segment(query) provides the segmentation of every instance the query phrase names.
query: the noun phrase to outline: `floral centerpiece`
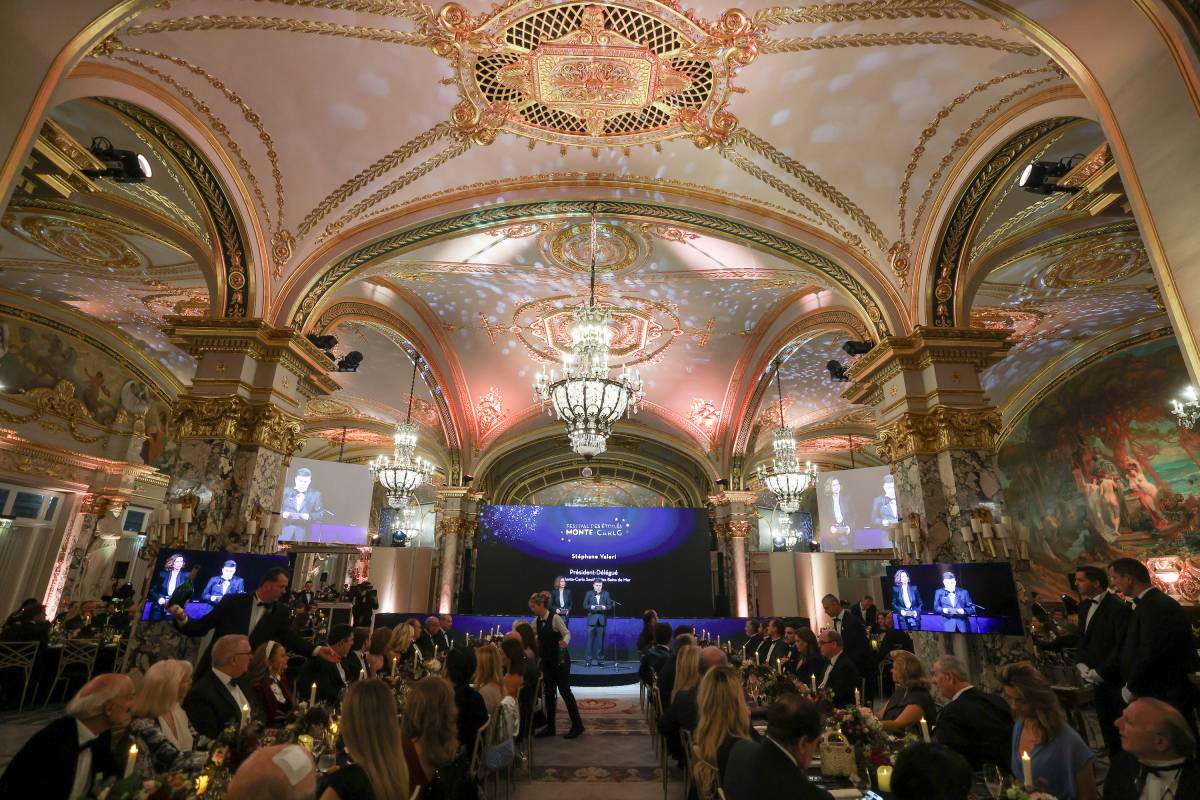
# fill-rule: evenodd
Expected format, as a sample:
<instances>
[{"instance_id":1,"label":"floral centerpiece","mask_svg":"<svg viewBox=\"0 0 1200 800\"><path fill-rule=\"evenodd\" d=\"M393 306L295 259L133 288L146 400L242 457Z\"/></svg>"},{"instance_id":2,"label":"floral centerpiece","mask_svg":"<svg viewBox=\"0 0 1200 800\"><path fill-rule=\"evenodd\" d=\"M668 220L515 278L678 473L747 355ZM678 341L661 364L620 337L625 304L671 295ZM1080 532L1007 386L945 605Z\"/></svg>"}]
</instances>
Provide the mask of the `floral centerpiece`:
<instances>
[{"instance_id":1,"label":"floral centerpiece","mask_svg":"<svg viewBox=\"0 0 1200 800\"><path fill-rule=\"evenodd\" d=\"M198 797L196 790L196 779L182 772L174 772L159 778L144 779L132 776L119 779L111 776L93 787L90 797L96 800L193 800Z\"/></svg>"}]
</instances>

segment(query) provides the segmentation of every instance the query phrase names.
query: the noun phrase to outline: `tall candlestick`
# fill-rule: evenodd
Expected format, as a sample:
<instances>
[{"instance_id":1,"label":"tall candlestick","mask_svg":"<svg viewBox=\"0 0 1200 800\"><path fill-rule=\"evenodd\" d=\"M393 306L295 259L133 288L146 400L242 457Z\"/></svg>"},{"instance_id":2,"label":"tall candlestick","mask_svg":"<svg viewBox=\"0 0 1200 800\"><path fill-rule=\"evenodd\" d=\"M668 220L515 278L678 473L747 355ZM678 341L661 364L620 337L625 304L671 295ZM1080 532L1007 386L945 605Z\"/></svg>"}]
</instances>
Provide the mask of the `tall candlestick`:
<instances>
[{"instance_id":1,"label":"tall candlestick","mask_svg":"<svg viewBox=\"0 0 1200 800\"><path fill-rule=\"evenodd\" d=\"M928 725L923 715L920 721L920 726L923 740L926 744L930 742L930 735Z\"/></svg>"},{"instance_id":2,"label":"tall candlestick","mask_svg":"<svg viewBox=\"0 0 1200 800\"><path fill-rule=\"evenodd\" d=\"M854 692L855 696L855 707L861 705L861 696L860 689L855 688Z\"/></svg>"},{"instance_id":3,"label":"tall candlestick","mask_svg":"<svg viewBox=\"0 0 1200 800\"><path fill-rule=\"evenodd\" d=\"M815 673L810 674L810 678L812 693L813 691L814 695L817 689L817 684L815 676Z\"/></svg>"},{"instance_id":4,"label":"tall candlestick","mask_svg":"<svg viewBox=\"0 0 1200 800\"><path fill-rule=\"evenodd\" d=\"M398 655L393 655L392 659L391 670L393 677L397 674L398 659Z\"/></svg>"},{"instance_id":5,"label":"tall candlestick","mask_svg":"<svg viewBox=\"0 0 1200 800\"><path fill-rule=\"evenodd\" d=\"M1032 763L1028 752L1023 751L1021 758L1023 774L1023 785L1026 787L1033 787Z\"/></svg>"},{"instance_id":6,"label":"tall candlestick","mask_svg":"<svg viewBox=\"0 0 1200 800\"><path fill-rule=\"evenodd\" d=\"M131 777L134 771L137 759L138 749L136 742L129 747L128 758L125 767L124 777L127 778Z\"/></svg>"},{"instance_id":7,"label":"tall candlestick","mask_svg":"<svg viewBox=\"0 0 1200 800\"><path fill-rule=\"evenodd\" d=\"M243 704L241 711L241 723L244 728L249 723L250 719L250 709L248 704Z\"/></svg>"},{"instance_id":8,"label":"tall candlestick","mask_svg":"<svg viewBox=\"0 0 1200 800\"><path fill-rule=\"evenodd\" d=\"M310 706L315 705L316 699L317 687L315 681L310 687L309 702L308 700Z\"/></svg>"}]
</instances>

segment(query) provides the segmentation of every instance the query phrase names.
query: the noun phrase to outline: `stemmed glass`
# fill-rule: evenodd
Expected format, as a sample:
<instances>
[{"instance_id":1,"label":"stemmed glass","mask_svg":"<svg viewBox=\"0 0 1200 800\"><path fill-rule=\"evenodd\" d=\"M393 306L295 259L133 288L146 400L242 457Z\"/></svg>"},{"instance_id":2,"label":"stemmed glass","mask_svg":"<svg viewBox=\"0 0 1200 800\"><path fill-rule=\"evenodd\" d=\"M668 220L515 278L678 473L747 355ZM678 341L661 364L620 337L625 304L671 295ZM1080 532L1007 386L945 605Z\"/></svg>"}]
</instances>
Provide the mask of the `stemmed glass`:
<instances>
[{"instance_id":1,"label":"stemmed glass","mask_svg":"<svg viewBox=\"0 0 1200 800\"><path fill-rule=\"evenodd\" d=\"M984 766L984 783L992 799L993 800L999 800L1004 787L1004 778L1003 774L998 766L994 764L989 763Z\"/></svg>"}]
</instances>

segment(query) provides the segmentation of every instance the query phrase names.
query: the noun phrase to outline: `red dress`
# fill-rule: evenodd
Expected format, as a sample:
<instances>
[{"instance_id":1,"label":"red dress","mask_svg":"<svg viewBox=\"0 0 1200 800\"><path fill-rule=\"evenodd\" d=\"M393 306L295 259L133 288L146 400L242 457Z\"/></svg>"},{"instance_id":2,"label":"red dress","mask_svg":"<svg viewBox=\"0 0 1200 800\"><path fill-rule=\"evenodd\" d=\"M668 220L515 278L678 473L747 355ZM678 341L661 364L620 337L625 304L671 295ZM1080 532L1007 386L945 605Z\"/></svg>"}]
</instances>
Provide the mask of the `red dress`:
<instances>
[{"instance_id":1,"label":"red dress","mask_svg":"<svg viewBox=\"0 0 1200 800\"><path fill-rule=\"evenodd\" d=\"M293 694L285 674L276 679L269 674L255 683L253 687L260 704L264 711L266 726L271 727L279 727L285 724L294 704Z\"/></svg>"}]
</instances>

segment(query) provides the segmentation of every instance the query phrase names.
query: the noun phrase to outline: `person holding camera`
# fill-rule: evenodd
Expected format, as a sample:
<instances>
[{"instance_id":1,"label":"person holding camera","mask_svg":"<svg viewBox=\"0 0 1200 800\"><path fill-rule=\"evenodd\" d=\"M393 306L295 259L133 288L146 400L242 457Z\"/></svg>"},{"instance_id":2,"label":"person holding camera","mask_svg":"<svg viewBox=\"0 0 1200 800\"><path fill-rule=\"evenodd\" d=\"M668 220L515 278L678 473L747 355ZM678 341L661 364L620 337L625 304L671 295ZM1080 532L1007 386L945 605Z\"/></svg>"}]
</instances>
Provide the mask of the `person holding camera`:
<instances>
[{"instance_id":1,"label":"person holding camera","mask_svg":"<svg viewBox=\"0 0 1200 800\"><path fill-rule=\"evenodd\" d=\"M377 591L368 580L359 585L359 590L355 595L352 606L353 626L357 627L370 628L374 613L379 607Z\"/></svg>"}]
</instances>

